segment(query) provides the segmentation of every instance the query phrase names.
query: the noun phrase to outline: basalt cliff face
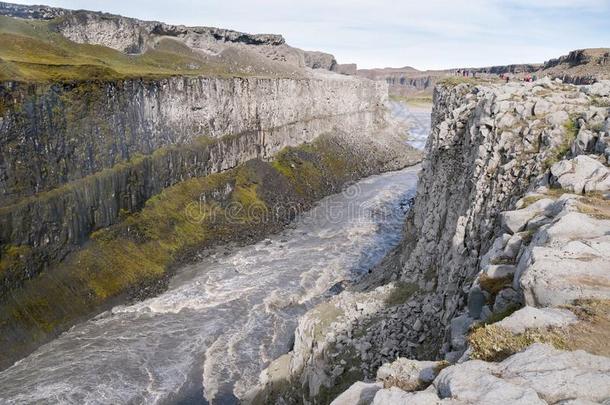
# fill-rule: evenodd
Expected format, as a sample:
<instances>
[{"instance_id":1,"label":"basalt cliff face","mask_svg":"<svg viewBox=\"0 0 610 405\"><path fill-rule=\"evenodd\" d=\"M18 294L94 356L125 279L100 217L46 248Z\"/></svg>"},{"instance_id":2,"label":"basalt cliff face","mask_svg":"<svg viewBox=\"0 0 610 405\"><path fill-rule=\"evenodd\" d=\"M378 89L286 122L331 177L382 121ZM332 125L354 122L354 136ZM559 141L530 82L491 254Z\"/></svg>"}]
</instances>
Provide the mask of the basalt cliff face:
<instances>
[{"instance_id":1,"label":"basalt cliff face","mask_svg":"<svg viewBox=\"0 0 610 405\"><path fill-rule=\"evenodd\" d=\"M576 86L546 79L530 83L492 84L440 84L435 89L431 133L426 148L417 194L405 226L405 238L400 247L365 280L304 316L296 332L294 352L277 360L261 375L262 388L252 394L255 403L280 398L311 403L360 404L426 404L563 403L569 400L602 402L610 396L608 388L609 353L603 341L609 330L608 235L610 228L608 193L610 189L609 148L610 83L606 81L586 86Z\"/></svg>"},{"instance_id":2,"label":"basalt cliff face","mask_svg":"<svg viewBox=\"0 0 610 405\"><path fill-rule=\"evenodd\" d=\"M5 367L72 324L126 298L140 298L160 291L174 266L202 249L219 243L254 241L277 229L320 198L361 177L417 163L420 156L395 133L386 113L387 85L331 72L336 63L332 55L306 52L288 46L280 36L246 34L213 28L173 26L98 13L0 3L0 79L0 327L3 350L0 367ZM237 203L242 209L227 220L226 210Z\"/></svg>"}]
</instances>

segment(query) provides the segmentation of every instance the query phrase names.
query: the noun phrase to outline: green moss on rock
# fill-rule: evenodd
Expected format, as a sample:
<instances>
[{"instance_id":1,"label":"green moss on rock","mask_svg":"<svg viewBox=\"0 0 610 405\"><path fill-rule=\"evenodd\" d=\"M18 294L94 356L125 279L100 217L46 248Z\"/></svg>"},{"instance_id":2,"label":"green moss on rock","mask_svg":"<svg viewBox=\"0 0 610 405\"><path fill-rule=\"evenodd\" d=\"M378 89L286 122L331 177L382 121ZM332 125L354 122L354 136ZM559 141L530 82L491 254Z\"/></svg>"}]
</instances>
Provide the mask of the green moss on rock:
<instances>
[{"instance_id":1,"label":"green moss on rock","mask_svg":"<svg viewBox=\"0 0 610 405\"><path fill-rule=\"evenodd\" d=\"M271 163L255 160L224 172L186 180L167 188L151 198L137 211L120 210L120 222L92 233L86 243L59 263L29 280L6 296L0 303L0 344L11 349L0 354L0 367L9 363L79 320L126 298L140 298L160 291L176 265L188 259L201 248L229 241L254 241L281 228L285 222L312 205L316 200L337 190L364 172L350 161L338 145L321 140L310 145L285 150ZM20 252L27 251L28 247L20 247L2 255L2 267L19 265ZM146 165L154 156L134 156L132 160L108 171L127 170L134 165ZM38 197L52 198L74 190L73 183ZM82 185L84 189L96 187L96 178L85 178ZM271 207L285 207L281 216L274 216ZM296 171L296 167L309 169ZM164 151L155 154L178 152Z\"/></svg>"}]
</instances>

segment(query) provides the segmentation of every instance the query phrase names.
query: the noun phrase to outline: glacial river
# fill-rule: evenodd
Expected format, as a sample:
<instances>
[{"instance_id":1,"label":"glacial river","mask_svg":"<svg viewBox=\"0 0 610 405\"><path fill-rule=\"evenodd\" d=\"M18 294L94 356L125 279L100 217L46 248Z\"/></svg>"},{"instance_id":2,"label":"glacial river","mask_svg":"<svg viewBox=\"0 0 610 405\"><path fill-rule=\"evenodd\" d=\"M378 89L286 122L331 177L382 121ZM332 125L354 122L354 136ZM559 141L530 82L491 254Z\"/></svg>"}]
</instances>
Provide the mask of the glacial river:
<instances>
[{"instance_id":1,"label":"glacial river","mask_svg":"<svg viewBox=\"0 0 610 405\"><path fill-rule=\"evenodd\" d=\"M229 251L220 251L178 271L166 292L156 297L131 305L119 306L73 328L0 374L0 403L75 404L205 403L232 404L258 381L259 372L272 360L290 350L298 317L330 294L336 293L338 283L359 277L382 259L385 254L399 242L408 202L415 194L418 166L365 179L350 187L343 193L328 197L282 232L259 243Z\"/></svg>"}]
</instances>

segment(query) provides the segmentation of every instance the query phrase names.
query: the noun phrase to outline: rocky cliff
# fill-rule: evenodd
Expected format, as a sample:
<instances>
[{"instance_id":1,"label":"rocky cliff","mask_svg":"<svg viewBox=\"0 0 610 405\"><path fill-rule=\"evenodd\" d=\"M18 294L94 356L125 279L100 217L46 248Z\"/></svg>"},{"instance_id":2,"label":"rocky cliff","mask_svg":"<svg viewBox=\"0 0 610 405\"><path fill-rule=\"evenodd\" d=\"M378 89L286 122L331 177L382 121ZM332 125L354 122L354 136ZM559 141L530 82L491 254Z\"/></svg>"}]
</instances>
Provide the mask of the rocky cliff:
<instances>
[{"instance_id":1,"label":"rocky cliff","mask_svg":"<svg viewBox=\"0 0 610 405\"><path fill-rule=\"evenodd\" d=\"M572 399L597 402L608 398L608 353L601 337L608 334L608 232L609 150L610 82L578 87L546 79L531 83L491 84L440 84L435 91L431 134L427 144L416 198L407 220L403 245L365 281L303 317L296 334L294 351L271 366L261 377L264 389L253 396L259 402L271 398L296 398L311 403L327 403L358 378L368 382L356 384L335 400L335 404L368 403L487 403L556 403ZM577 376L588 375L586 384Z\"/></svg>"},{"instance_id":2,"label":"rocky cliff","mask_svg":"<svg viewBox=\"0 0 610 405\"><path fill-rule=\"evenodd\" d=\"M79 320L121 300L145 297L161 290L175 266L193 256L199 249L221 243L252 241L274 231L322 197L363 176L416 163L420 156L392 132L386 109L387 87L383 84L330 72L336 62L330 54L305 52L288 46L280 36L246 34L214 28L172 26L99 13L0 3L0 229L0 326L4 350L0 358L2 368ZM282 215L268 214L280 210Z\"/></svg>"}]
</instances>

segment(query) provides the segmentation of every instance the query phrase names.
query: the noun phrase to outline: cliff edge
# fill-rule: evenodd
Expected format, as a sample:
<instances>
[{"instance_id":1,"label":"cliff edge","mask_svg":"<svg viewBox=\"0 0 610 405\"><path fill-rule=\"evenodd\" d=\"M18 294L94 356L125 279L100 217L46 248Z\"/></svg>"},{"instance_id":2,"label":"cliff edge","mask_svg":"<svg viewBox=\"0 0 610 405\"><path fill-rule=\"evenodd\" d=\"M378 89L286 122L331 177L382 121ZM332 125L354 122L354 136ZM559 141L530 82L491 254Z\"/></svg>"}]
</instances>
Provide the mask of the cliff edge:
<instances>
[{"instance_id":1,"label":"cliff edge","mask_svg":"<svg viewBox=\"0 0 610 405\"><path fill-rule=\"evenodd\" d=\"M435 89L432 125L414 204L406 220L404 243L364 282L342 293L303 317L296 332L294 352L274 362L260 378L264 389L252 395L256 403L272 398L297 398L308 403L361 404L428 404L563 403L570 400L602 402L609 397L608 380L610 361L605 343L610 321L608 194L610 190L609 148L610 82L602 81L591 85L577 86L546 78L535 82L502 84L441 82Z\"/></svg>"}]
</instances>

